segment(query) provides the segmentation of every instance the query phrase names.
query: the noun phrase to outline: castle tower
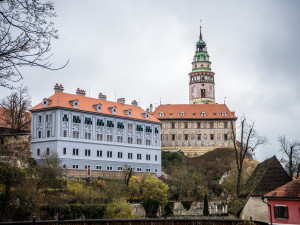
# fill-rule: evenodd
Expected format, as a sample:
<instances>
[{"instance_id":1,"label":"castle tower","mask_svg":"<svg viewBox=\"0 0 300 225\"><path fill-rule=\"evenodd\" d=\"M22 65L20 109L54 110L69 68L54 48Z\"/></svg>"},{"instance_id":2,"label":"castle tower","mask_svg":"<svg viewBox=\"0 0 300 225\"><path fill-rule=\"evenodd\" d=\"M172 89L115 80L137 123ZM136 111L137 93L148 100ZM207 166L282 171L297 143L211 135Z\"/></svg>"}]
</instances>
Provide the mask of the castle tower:
<instances>
[{"instance_id":1,"label":"castle tower","mask_svg":"<svg viewBox=\"0 0 300 225\"><path fill-rule=\"evenodd\" d=\"M214 76L214 72L211 71L211 63L209 60L209 55L207 51L206 43L202 40L201 25L200 28L200 33L199 40L196 44L196 49L194 57L192 64L192 72L189 73L190 80L189 85L189 104L215 104L215 93Z\"/></svg>"}]
</instances>

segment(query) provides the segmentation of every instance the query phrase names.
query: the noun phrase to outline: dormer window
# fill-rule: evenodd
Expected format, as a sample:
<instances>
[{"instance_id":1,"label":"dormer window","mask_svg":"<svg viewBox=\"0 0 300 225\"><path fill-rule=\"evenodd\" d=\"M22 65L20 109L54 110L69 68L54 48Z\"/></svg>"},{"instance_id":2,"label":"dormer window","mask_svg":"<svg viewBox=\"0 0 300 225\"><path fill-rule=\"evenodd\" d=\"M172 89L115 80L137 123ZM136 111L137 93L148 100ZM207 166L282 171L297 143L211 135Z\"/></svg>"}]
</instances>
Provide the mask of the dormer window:
<instances>
[{"instance_id":1,"label":"dormer window","mask_svg":"<svg viewBox=\"0 0 300 225\"><path fill-rule=\"evenodd\" d=\"M52 100L44 98L43 101L43 107L45 107L49 105L50 104Z\"/></svg>"},{"instance_id":2,"label":"dormer window","mask_svg":"<svg viewBox=\"0 0 300 225\"><path fill-rule=\"evenodd\" d=\"M164 116L164 112L162 111L159 113L160 117L163 117Z\"/></svg>"},{"instance_id":3,"label":"dormer window","mask_svg":"<svg viewBox=\"0 0 300 225\"><path fill-rule=\"evenodd\" d=\"M205 117L206 116L206 112L204 111L202 111L201 114L201 116Z\"/></svg>"},{"instance_id":4,"label":"dormer window","mask_svg":"<svg viewBox=\"0 0 300 225\"><path fill-rule=\"evenodd\" d=\"M79 106L79 100L75 99L76 100L71 100L70 103L74 108L78 108Z\"/></svg>"},{"instance_id":5,"label":"dormer window","mask_svg":"<svg viewBox=\"0 0 300 225\"><path fill-rule=\"evenodd\" d=\"M226 116L226 111L223 111L221 115L224 117Z\"/></svg>"},{"instance_id":6,"label":"dormer window","mask_svg":"<svg viewBox=\"0 0 300 225\"><path fill-rule=\"evenodd\" d=\"M128 116L132 116L132 110L130 109L126 110L124 110L125 114Z\"/></svg>"},{"instance_id":7,"label":"dormer window","mask_svg":"<svg viewBox=\"0 0 300 225\"><path fill-rule=\"evenodd\" d=\"M183 117L185 113L183 112L185 111L181 111L180 113L180 117L181 115Z\"/></svg>"},{"instance_id":8,"label":"dormer window","mask_svg":"<svg viewBox=\"0 0 300 225\"><path fill-rule=\"evenodd\" d=\"M149 113L147 111L146 113L142 113L142 115L145 117L143 118L149 119Z\"/></svg>"},{"instance_id":9,"label":"dormer window","mask_svg":"<svg viewBox=\"0 0 300 225\"><path fill-rule=\"evenodd\" d=\"M115 106L111 107L109 107L109 110L114 114L118 113L117 112L116 109L117 111L117 107Z\"/></svg>"},{"instance_id":10,"label":"dormer window","mask_svg":"<svg viewBox=\"0 0 300 225\"><path fill-rule=\"evenodd\" d=\"M92 106L99 112L103 111L102 110L102 103L101 105L100 103Z\"/></svg>"}]
</instances>

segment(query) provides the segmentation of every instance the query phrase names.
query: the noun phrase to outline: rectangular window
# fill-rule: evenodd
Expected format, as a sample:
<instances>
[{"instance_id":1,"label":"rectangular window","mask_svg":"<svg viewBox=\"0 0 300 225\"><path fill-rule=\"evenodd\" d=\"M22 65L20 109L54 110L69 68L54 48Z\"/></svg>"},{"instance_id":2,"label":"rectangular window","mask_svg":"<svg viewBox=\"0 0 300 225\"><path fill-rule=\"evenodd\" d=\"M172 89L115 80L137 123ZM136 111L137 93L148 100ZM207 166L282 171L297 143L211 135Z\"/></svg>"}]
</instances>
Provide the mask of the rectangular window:
<instances>
[{"instance_id":1,"label":"rectangular window","mask_svg":"<svg viewBox=\"0 0 300 225\"><path fill-rule=\"evenodd\" d=\"M224 128L226 128L227 130L228 126L228 122L224 122Z\"/></svg>"},{"instance_id":2,"label":"rectangular window","mask_svg":"<svg viewBox=\"0 0 300 225\"><path fill-rule=\"evenodd\" d=\"M151 172L151 170L152 169L148 168L147 167L146 172Z\"/></svg>"},{"instance_id":3,"label":"rectangular window","mask_svg":"<svg viewBox=\"0 0 300 225\"><path fill-rule=\"evenodd\" d=\"M156 174L158 171L156 168L155 170Z\"/></svg>"},{"instance_id":4,"label":"rectangular window","mask_svg":"<svg viewBox=\"0 0 300 225\"><path fill-rule=\"evenodd\" d=\"M92 125L92 119L90 118L85 118L85 124L90 125Z\"/></svg>"},{"instance_id":5,"label":"rectangular window","mask_svg":"<svg viewBox=\"0 0 300 225\"><path fill-rule=\"evenodd\" d=\"M171 124L171 128L174 129L175 129L175 122L172 122Z\"/></svg>"},{"instance_id":6,"label":"rectangular window","mask_svg":"<svg viewBox=\"0 0 300 225\"><path fill-rule=\"evenodd\" d=\"M197 122L197 128L200 129L201 127L201 122Z\"/></svg>"},{"instance_id":7,"label":"rectangular window","mask_svg":"<svg viewBox=\"0 0 300 225\"><path fill-rule=\"evenodd\" d=\"M46 122L49 122L49 115L46 115Z\"/></svg>"},{"instance_id":8,"label":"rectangular window","mask_svg":"<svg viewBox=\"0 0 300 225\"><path fill-rule=\"evenodd\" d=\"M137 131L143 131L143 129L142 125L137 125L136 128Z\"/></svg>"},{"instance_id":9,"label":"rectangular window","mask_svg":"<svg viewBox=\"0 0 300 225\"><path fill-rule=\"evenodd\" d=\"M163 139L168 140L168 134L165 134L165 138Z\"/></svg>"},{"instance_id":10,"label":"rectangular window","mask_svg":"<svg viewBox=\"0 0 300 225\"><path fill-rule=\"evenodd\" d=\"M87 149L85 149L85 156L90 156L91 150Z\"/></svg>"},{"instance_id":11,"label":"rectangular window","mask_svg":"<svg viewBox=\"0 0 300 225\"><path fill-rule=\"evenodd\" d=\"M104 123L102 119L97 119L97 124L96 122L97 126L104 126Z\"/></svg>"},{"instance_id":12,"label":"rectangular window","mask_svg":"<svg viewBox=\"0 0 300 225\"><path fill-rule=\"evenodd\" d=\"M224 134L224 140L228 140L228 134Z\"/></svg>"},{"instance_id":13,"label":"rectangular window","mask_svg":"<svg viewBox=\"0 0 300 225\"><path fill-rule=\"evenodd\" d=\"M107 138L108 143L109 142L113 142L113 135L109 135L108 133Z\"/></svg>"},{"instance_id":14,"label":"rectangular window","mask_svg":"<svg viewBox=\"0 0 300 225\"><path fill-rule=\"evenodd\" d=\"M107 127L114 127L114 125L113 121L109 121L108 119L107 123Z\"/></svg>"},{"instance_id":15,"label":"rectangular window","mask_svg":"<svg viewBox=\"0 0 300 225\"><path fill-rule=\"evenodd\" d=\"M214 140L214 134L210 134L210 140Z\"/></svg>"},{"instance_id":16,"label":"rectangular window","mask_svg":"<svg viewBox=\"0 0 300 225\"><path fill-rule=\"evenodd\" d=\"M128 153L128 159L132 159L133 158L133 154L132 153Z\"/></svg>"},{"instance_id":17,"label":"rectangular window","mask_svg":"<svg viewBox=\"0 0 300 225\"><path fill-rule=\"evenodd\" d=\"M155 161L159 160L158 159L157 155L155 155Z\"/></svg>"},{"instance_id":18,"label":"rectangular window","mask_svg":"<svg viewBox=\"0 0 300 225\"><path fill-rule=\"evenodd\" d=\"M64 114L63 119L62 117L63 122L68 122L68 118L67 114Z\"/></svg>"},{"instance_id":19,"label":"rectangular window","mask_svg":"<svg viewBox=\"0 0 300 225\"><path fill-rule=\"evenodd\" d=\"M103 139L103 134L97 133L97 140L102 141Z\"/></svg>"},{"instance_id":20,"label":"rectangular window","mask_svg":"<svg viewBox=\"0 0 300 225\"><path fill-rule=\"evenodd\" d=\"M102 151L101 150L97 150L97 157L102 157Z\"/></svg>"},{"instance_id":21,"label":"rectangular window","mask_svg":"<svg viewBox=\"0 0 300 225\"><path fill-rule=\"evenodd\" d=\"M79 138L79 131L73 131L73 138Z\"/></svg>"},{"instance_id":22,"label":"rectangular window","mask_svg":"<svg viewBox=\"0 0 300 225\"><path fill-rule=\"evenodd\" d=\"M122 152L118 152L118 158L123 158L123 153Z\"/></svg>"},{"instance_id":23,"label":"rectangular window","mask_svg":"<svg viewBox=\"0 0 300 225\"><path fill-rule=\"evenodd\" d=\"M188 140L188 136L190 136L188 134L184 134L184 140Z\"/></svg>"},{"instance_id":24,"label":"rectangular window","mask_svg":"<svg viewBox=\"0 0 300 225\"><path fill-rule=\"evenodd\" d=\"M210 127L211 129L214 128L214 122L210 122Z\"/></svg>"},{"instance_id":25,"label":"rectangular window","mask_svg":"<svg viewBox=\"0 0 300 225\"><path fill-rule=\"evenodd\" d=\"M118 122L117 124L117 128L122 129L124 129L124 126L122 122Z\"/></svg>"},{"instance_id":26,"label":"rectangular window","mask_svg":"<svg viewBox=\"0 0 300 225\"><path fill-rule=\"evenodd\" d=\"M77 155L78 157L79 153L79 149L77 149L73 148L73 155Z\"/></svg>"},{"instance_id":27,"label":"rectangular window","mask_svg":"<svg viewBox=\"0 0 300 225\"><path fill-rule=\"evenodd\" d=\"M47 137L50 137L51 135L50 130L47 130Z\"/></svg>"},{"instance_id":28,"label":"rectangular window","mask_svg":"<svg viewBox=\"0 0 300 225\"><path fill-rule=\"evenodd\" d=\"M158 140L155 140L155 145L157 148L158 144Z\"/></svg>"},{"instance_id":29,"label":"rectangular window","mask_svg":"<svg viewBox=\"0 0 300 225\"><path fill-rule=\"evenodd\" d=\"M151 158L150 154L146 154L146 160L150 160Z\"/></svg>"},{"instance_id":30,"label":"rectangular window","mask_svg":"<svg viewBox=\"0 0 300 225\"><path fill-rule=\"evenodd\" d=\"M41 138L41 133L42 135L41 131L38 131L38 138Z\"/></svg>"},{"instance_id":31,"label":"rectangular window","mask_svg":"<svg viewBox=\"0 0 300 225\"><path fill-rule=\"evenodd\" d=\"M90 169L90 165L85 165L85 169Z\"/></svg>"},{"instance_id":32,"label":"rectangular window","mask_svg":"<svg viewBox=\"0 0 300 225\"><path fill-rule=\"evenodd\" d=\"M41 155L40 154L40 149L37 149L37 156Z\"/></svg>"},{"instance_id":33,"label":"rectangular window","mask_svg":"<svg viewBox=\"0 0 300 225\"><path fill-rule=\"evenodd\" d=\"M42 116L38 116L38 123L42 123Z\"/></svg>"},{"instance_id":34,"label":"rectangular window","mask_svg":"<svg viewBox=\"0 0 300 225\"><path fill-rule=\"evenodd\" d=\"M118 167L117 170L119 171L123 171L123 167Z\"/></svg>"},{"instance_id":35,"label":"rectangular window","mask_svg":"<svg viewBox=\"0 0 300 225\"><path fill-rule=\"evenodd\" d=\"M123 136L117 136L117 142L122 143L123 141Z\"/></svg>"},{"instance_id":36,"label":"rectangular window","mask_svg":"<svg viewBox=\"0 0 300 225\"><path fill-rule=\"evenodd\" d=\"M188 129L188 122L184 122L184 128L187 129Z\"/></svg>"},{"instance_id":37,"label":"rectangular window","mask_svg":"<svg viewBox=\"0 0 300 225\"><path fill-rule=\"evenodd\" d=\"M113 169L113 167L109 166L107 166L107 170L110 171L114 170Z\"/></svg>"},{"instance_id":38,"label":"rectangular window","mask_svg":"<svg viewBox=\"0 0 300 225\"><path fill-rule=\"evenodd\" d=\"M128 137L128 142L129 144L133 144L133 138L132 137Z\"/></svg>"},{"instance_id":39,"label":"rectangular window","mask_svg":"<svg viewBox=\"0 0 300 225\"><path fill-rule=\"evenodd\" d=\"M200 140L201 140L201 134L197 134L197 139Z\"/></svg>"},{"instance_id":40,"label":"rectangular window","mask_svg":"<svg viewBox=\"0 0 300 225\"><path fill-rule=\"evenodd\" d=\"M155 129L155 133L159 133L159 130L156 126Z\"/></svg>"},{"instance_id":41,"label":"rectangular window","mask_svg":"<svg viewBox=\"0 0 300 225\"><path fill-rule=\"evenodd\" d=\"M85 139L91 139L91 133L89 132L85 132Z\"/></svg>"},{"instance_id":42,"label":"rectangular window","mask_svg":"<svg viewBox=\"0 0 300 225\"><path fill-rule=\"evenodd\" d=\"M171 139L174 140L175 140L175 134L171 134Z\"/></svg>"},{"instance_id":43,"label":"rectangular window","mask_svg":"<svg viewBox=\"0 0 300 225\"><path fill-rule=\"evenodd\" d=\"M76 165L71 166L74 168L72 169L79 169L79 167L80 166Z\"/></svg>"},{"instance_id":44,"label":"rectangular window","mask_svg":"<svg viewBox=\"0 0 300 225\"><path fill-rule=\"evenodd\" d=\"M150 126L146 126L146 132L151 133L152 133L152 130Z\"/></svg>"},{"instance_id":45,"label":"rectangular window","mask_svg":"<svg viewBox=\"0 0 300 225\"><path fill-rule=\"evenodd\" d=\"M66 148L63 148L63 154L66 155Z\"/></svg>"},{"instance_id":46,"label":"rectangular window","mask_svg":"<svg viewBox=\"0 0 300 225\"><path fill-rule=\"evenodd\" d=\"M50 154L50 150L51 149L47 148L46 153L48 156Z\"/></svg>"},{"instance_id":47,"label":"rectangular window","mask_svg":"<svg viewBox=\"0 0 300 225\"><path fill-rule=\"evenodd\" d=\"M151 145L151 140L150 139L146 139L146 145Z\"/></svg>"},{"instance_id":48,"label":"rectangular window","mask_svg":"<svg viewBox=\"0 0 300 225\"><path fill-rule=\"evenodd\" d=\"M289 217L288 207L284 206L274 206L274 216L275 218L279 218L288 219Z\"/></svg>"},{"instance_id":49,"label":"rectangular window","mask_svg":"<svg viewBox=\"0 0 300 225\"><path fill-rule=\"evenodd\" d=\"M102 166L96 166L96 170L101 170L102 168Z\"/></svg>"},{"instance_id":50,"label":"rectangular window","mask_svg":"<svg viewBox=\"0 0 300 225\"><path fill-rule=\"evenodd\" d=\"M67 137L67 130L63 130L63 137Z\"/></svg>"},{"instance_id":51,"label":"rectangular window","mask_svg":"<svg viewBox=\"0 0 300 225\"><path fill-rule=\"evenodd\" d=\"M73 116L73 123L81 123L81 121L79 117L80 116Z\"/></svg>"},{"instance_id":52,"label":"rectangular window","mask_svg":"<svg viewBox=\"0 0 300 225\"><path fill-rule=\"evenodd\" d=\"M132 124L128 124L128 130L131 130L129 131L133 130L133 125Z\"/></svg>"},{"instance_id":53,"label":"rectangular window","mask_svg":"<svg viewBox=\"0 0 300 225\"><path fill-rule=\"evenodd\" d=\"M142 144L142 139L141 138L137 138L137 144L140 145Z\"/></svg>"},{"instance_id":54,"label":"rectangular window","mask_svg":"<svg viewBox=\"0 0 300 225\"><path fill-rule=\"evenodd\" d=\"M112 151L107 151L107 158L112 158Z\"/></svg>"},{"instance_id":55,"label":"rectangular window","mask_svg":"<svg viewBox=\"0 0 300 225\"><path fill-rule=\"evenodd\" d=\"M137 154L137 160L141 160L142 159L142 155L141 154Z\"/></svg>"},{"instance_id":56,"label":"rectangular window","mask_svg":"<svg viewBox=\"0 0 300 225\"><path fill-rule=\"evenodd\" d=\"M63 167L65 169L68 167L64 164Z\"/></svg>"},{"instance_id":57,"label":"rectangular window","mask_svg":"<svg viewBox=\"0 0 300 225\"><path fill-rule=\"evenodd\" d=\"M140 168L136 168L137 173L138 172L142 172L142 169Z\"/></svg>"}]
</instances>

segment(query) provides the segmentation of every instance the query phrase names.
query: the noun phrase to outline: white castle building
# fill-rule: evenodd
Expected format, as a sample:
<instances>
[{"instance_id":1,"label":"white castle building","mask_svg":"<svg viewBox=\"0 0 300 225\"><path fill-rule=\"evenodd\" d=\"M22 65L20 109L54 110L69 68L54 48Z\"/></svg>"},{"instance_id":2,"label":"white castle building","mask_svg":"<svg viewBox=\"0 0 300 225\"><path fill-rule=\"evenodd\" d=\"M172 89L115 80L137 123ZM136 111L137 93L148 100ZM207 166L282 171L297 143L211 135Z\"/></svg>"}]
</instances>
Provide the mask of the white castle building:
<instances>
[{"instance_id":1,"label":"white castle building","mask_svg":"<svg viewBox=\"0 0 300 225\"><path fill-rule=\"evenodd\" d=\"M98 99L94 98L86 97L84 90L77 89L76 94L63 93L64 89L62 85L54 85L55 94L48 98L43 99L43 101L31 109L32 117L32 154L35 160L40 161L43 154L50 154L50 152L55 152L61 160L63 167L67 169L69 175L80 176L98 176L112 174L112 172L122 172L125 166L132 168L135 173L154 173L158 176L161 176L161 162L160 121L138 106L136 101L133 101L131 105L125 104L125 99L121 98L116 102L107 101L105 96L100 93Z\"/></svg>"}]
</instances>

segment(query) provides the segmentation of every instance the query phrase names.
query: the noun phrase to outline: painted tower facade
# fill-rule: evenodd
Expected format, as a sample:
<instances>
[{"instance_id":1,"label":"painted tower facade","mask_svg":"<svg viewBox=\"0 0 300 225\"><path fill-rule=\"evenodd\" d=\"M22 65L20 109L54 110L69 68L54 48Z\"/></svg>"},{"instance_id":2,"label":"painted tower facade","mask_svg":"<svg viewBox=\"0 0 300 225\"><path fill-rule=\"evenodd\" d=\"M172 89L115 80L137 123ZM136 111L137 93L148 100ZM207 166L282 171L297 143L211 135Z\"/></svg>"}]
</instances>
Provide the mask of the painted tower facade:
<instances>
[{"instance_id":1,"label":"painted tower facade","mask_svg":"<svg viewBox=\"0 0 300 225\"><path fill-rule=\"evenodd\" d=\"M207 49L206 43L202 40L201 25L200 27L200 33L199 40L196 44L196 49L194 57L192 64L192 72L189 73L190 80L189 85L189 104L215 104L215 95L214 72L211 71L211 63L209 60L209 55Z\"/></svg>"}]
</instances>

